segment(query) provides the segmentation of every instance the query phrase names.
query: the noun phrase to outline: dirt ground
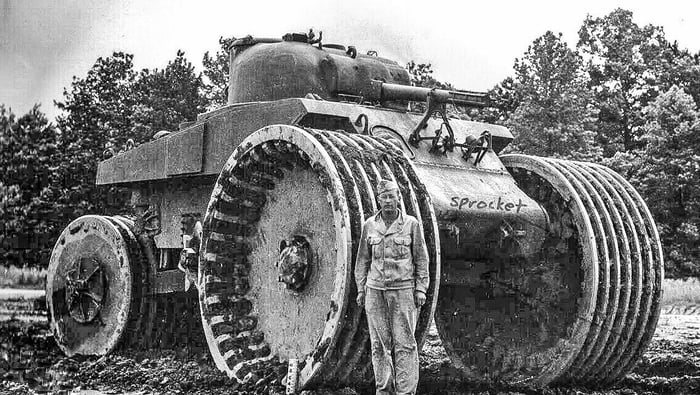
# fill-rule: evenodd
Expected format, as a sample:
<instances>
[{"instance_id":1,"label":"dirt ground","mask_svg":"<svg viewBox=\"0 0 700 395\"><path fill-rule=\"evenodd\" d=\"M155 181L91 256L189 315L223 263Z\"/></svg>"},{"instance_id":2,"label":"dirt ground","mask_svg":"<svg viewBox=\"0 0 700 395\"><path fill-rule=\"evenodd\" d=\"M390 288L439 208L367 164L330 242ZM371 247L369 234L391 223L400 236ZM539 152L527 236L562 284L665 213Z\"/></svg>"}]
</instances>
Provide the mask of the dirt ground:
<instances>
[{"instance_id":1,"label":"dirt ground","mask_svg":"<svg viewBox=\"0 0 700 395\"><path fill-rule=\"evenodd\" d=\"M6 316L0 320L0 393L36 393L49 392L84 393L94 390L105 393L166 394L200 393L207 394L284 394L284 388L276 377L263 377L240 386L217 370L206 350L190 349L140 352L131 350L123 351L104 357L68 358L62 355L50 333L46 320L31 316ZM695 394L700 393L700 315L696 307L677 306L661 316L656 333L649 348L636 368L617 386L603 390L567 387L547 388L519 387L484 387L462 380L448 359L436 333L432 330L421 353L421 379L418 393L425 394ZM349 394L362 394L362 389L345 388L340 390L325 390L305 391L305 395Z\"/></svg>"}]
</instances>

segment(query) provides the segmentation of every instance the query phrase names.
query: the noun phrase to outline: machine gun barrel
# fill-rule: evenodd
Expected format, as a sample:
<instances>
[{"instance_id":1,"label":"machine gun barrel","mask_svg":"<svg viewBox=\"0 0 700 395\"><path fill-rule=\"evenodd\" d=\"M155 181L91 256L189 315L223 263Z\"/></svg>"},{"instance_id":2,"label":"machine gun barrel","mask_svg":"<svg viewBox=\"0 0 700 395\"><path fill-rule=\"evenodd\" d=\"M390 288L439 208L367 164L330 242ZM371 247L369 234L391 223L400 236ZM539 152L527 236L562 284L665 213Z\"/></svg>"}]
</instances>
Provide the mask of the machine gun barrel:
<instances>
[{"instance_id":1,"label":"machine gun barrel","mask_svg":"<svg viewBox=\"0 0 700 395\"><path fill-rule=\"evenodd\" d=\"M487 93L481 92L449 90L435 89L388 83L384 83L380 81L372 81L374 91L379 93L379 100L384 101L410 101L427 102L429 97L431 101L439 103L448 103L461 106L481 108L489 105L489 99Z\"/></svg>"}]
</instances>

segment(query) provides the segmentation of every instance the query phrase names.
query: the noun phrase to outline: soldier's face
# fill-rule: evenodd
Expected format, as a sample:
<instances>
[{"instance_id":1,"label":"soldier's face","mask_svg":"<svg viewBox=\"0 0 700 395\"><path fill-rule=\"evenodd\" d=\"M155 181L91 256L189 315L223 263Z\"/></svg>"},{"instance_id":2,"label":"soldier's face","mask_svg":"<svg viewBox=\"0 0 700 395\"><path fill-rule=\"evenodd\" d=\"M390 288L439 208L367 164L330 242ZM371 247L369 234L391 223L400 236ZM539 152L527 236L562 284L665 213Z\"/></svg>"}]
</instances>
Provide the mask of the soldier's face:
<instances>
[{"instance_id":1,"label":"soldier's face","mask_svg":"<svg viewBox=\"0 0 700 395\"><path fill-rule=\"evenodd\" d=\"M378 198L381 208L386 211L393 211L398 209L399 205L399 195L397 190L389 190L379 194Z\"/></svg>"}]
</instances>

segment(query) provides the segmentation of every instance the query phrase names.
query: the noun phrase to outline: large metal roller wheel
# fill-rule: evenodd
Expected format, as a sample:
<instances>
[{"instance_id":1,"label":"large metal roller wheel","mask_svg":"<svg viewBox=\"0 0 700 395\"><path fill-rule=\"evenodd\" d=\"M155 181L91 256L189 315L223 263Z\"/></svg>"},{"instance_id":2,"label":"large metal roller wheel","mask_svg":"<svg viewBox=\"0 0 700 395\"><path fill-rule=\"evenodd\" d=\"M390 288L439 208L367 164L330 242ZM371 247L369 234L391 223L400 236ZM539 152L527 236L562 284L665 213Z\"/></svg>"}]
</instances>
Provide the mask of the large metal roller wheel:
<instances>
[{"instance_id":1,"label":"large metal roller wheel","mask_svg":"<svg viewBox=\"0 0 700 395\"><path fill-rule=\"evenodd\" d=\"M481 276L469 280L469 284L442 285L435 318L444 345L454 364L470 379L477 380L546 384L556 379L570 366L584 343L595 311L599 272L598 264L599 256L595 231L585 203L577 193L575 187L552 165L541 159L522 156L505 156L502 160L513 174L519 186L549 214L549 231L539 254L528 259L504 256L495 250L489 262L475 263L484 265Z\"/></svg>"},{"instance_id":2,"label":"large metal roller wheel","mask_svg":"<svg viewBox=\"0 0 700 395\"><path fill-rule=\"evenodd\" d=\"M634 367L651 340L657 324L661 309L662 287L664 272L664 263L660 240L656 225L646 204L636 190L625 180L621 176L610 169L599 165L589 164L582 164L588 167L615 186L625 198L635 216L635 225L644 241L642 254L647 260L642 270L643 276L641 308L643 312L635 324L632 338L624 352L616 363L609 362L604 368L599 371L599 377L609 384L619 380Z\"/></svg>"},{"instance_id":3,"label":"large metal roller wheel","mask_svg":"<svg viewBox=\"0 0 700 395\"><path fill-rule=\"evenodd\" d=\"M568 314L559 317L563 336L556 345L558 358L534 371L529 360L537 360L543 355L538 341L531 335L515 339L505 339L502 332L493 340L506 342L505 348L510 351L489 362L492 367L486 376L507 381L532 381L544 384L557 380L597 385L616 382L633 367L650 341L659 316L663 265L660 241L655 224L645 203L631 185L610 169L593 164L519 155L506 155L501 158L522 189L546 209L550 218L549 241L545 241L541 256L527 264L544 266L550 278L569 281L548 282L539 291L547 296L558 287L562 290L558 299L549 300L539 299L536 304L518 304L514 312L526 329L533 321L548 324L549 314L530 315L543 301L554 311L568 307ZM566 240L568 259L558 259L562 252L555 245L558 240ZM513 357L527 342L531 342L529 354ZM515 288L518 297L528 301L527 288ZM576 274L574 278L557 276L558 270ZM571 222L574 232L568 232L563 224ZM523 279L520 285L531 283L537 279ZM547 334L553 334L545 324Z\"/></svg>"},{"instance_id":4,"label":"large metal roller wheel","mask_svg":"<svg viewBox=\"0 0 700 395\"><path fill-rule=\"evenodd\" d=\"M66 355L105 355L114 349L123 337L139 337L138 316L142 309L141 286L143 268L137 241L124 225L110 217L87 215L74 220L60 235L51 255L47 279L47 302L51 316L51 325L57 344Z\"/></svg>"},{"instance_id":5,"label":"large metal roller wheel","mask_svg":"<svg viewBox=\"0 0 700 395\"><path fill-rule=\"evenodd\" d=\"M198 277L202 323L211 354L218 368L241 381L254 369L258 375L278 375L287 371L277 363L298 360L297 389L320 385L339 386L372 382L368 334L364 312L355 303L356 289L353 277L354 263L363 220L377 210L374 187L379 178L393 178L400 182L405 212L421 219L431 255L430 267L431 281L426 307L422 310L416 334L419 339L426 333L436 300L439 265L437 225L429 198L407 158L387 142L370 137L278 125L273 125L259 130L246 138L228 159L216 183L205 215Z\"/></svg>"}]
</instances>

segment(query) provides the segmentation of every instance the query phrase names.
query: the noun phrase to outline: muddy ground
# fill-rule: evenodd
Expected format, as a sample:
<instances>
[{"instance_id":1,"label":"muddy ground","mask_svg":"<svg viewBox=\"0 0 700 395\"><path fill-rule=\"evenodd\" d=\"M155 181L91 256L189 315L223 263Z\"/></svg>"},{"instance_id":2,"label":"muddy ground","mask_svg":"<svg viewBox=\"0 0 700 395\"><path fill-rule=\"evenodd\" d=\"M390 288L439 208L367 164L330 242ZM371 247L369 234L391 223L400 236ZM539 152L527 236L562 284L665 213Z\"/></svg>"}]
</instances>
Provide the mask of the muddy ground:
<instances>
[{"instance_id":1,"label":"muddy ground","mask_svg":"<svg viewBox=\"0 0 700 395\"><path fill-rule=\"evenodd\" d=\"M39 316L0 317L0 393L81 392L91 390L109 393L154 393L173 394L192 393L215 394L284 394L284 389L279 380L272 376L256 378L246 385L239 385L217 370L206 350L188 349L161 351L123 351L106 357L65 358L56 345L45 320ZM571 387L544 388L522 387L484 387L462 380L448 359L436 333L432 331L421 353L421 377L419 393L424 394L670 394L700 394L700 314L694 314L698 308L681 306L662 314L655 336L649 348L636 368L617 386L602 390ZM325 390L307 391L306 395L347 394L360 394L369 392L360 388L346 388L339 390Z\"/></svg>"}]
</instances>

